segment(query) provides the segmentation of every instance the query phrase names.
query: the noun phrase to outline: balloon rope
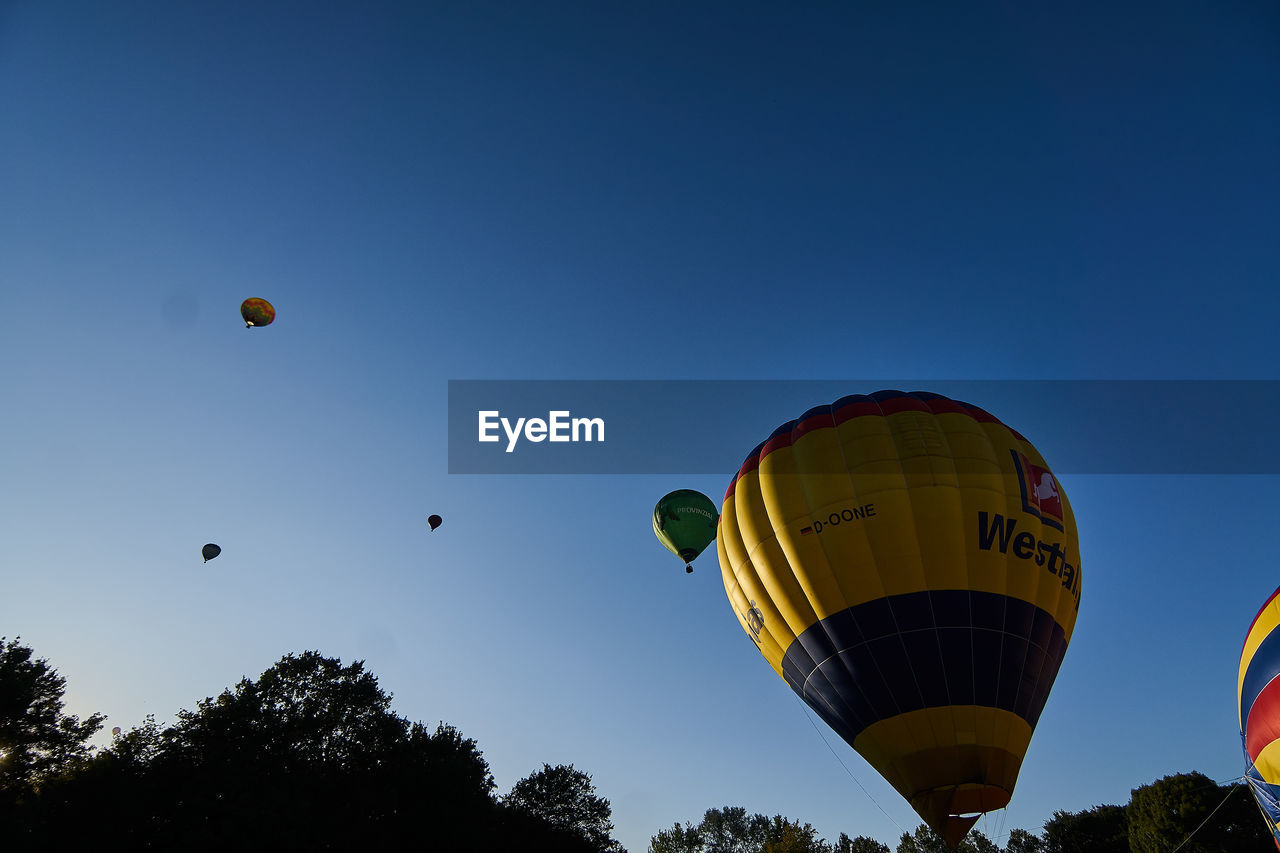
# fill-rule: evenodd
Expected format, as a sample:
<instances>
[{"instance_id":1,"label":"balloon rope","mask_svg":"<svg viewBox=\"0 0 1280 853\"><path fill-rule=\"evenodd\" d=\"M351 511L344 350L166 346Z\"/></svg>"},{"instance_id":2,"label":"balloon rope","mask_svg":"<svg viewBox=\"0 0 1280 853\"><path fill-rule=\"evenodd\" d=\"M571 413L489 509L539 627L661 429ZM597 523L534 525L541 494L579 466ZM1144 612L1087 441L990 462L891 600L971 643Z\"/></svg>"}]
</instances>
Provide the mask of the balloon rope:
<instances>
[{"instance_id":1,"label":"balloon rope","mask_svg":"<svg viewBox=\"0 0 1280 853\"><path fill-rule=\"evenodd\" d=\"M993 819L990 816L992 812L983 812L981 816L982 833L986 835L991 841L997 842L997 846L1001 846L999 842L1005 841L1010 834L1006 829L1007 809L1001 809L998 818L994 819L997 825L995 833L990 831Z\"/></svg>"},{"instance_id":2,"label":"balloon rope","mask_svg":"<svg viewBox=\"0 0 1280 853\"><path fill-rule=\"evenodd\" d=\"M1209 820L1222 806L1237 788L1234 784L1228 791L1226 795L1214 810L1203 820L1199 826L1194 830L1177 846L1169 853L1177 853Z\"/></svg>"},{"instance_id":3,"label":"balloon rope","mask_svg":"<svg viewBox=\"0 0 1280 853\"><path fill-rule=\"evenodd\" d=\"M1257 791L1247 774L1230 781L1235 782L1242 782L1251 789L1251 795L1256 805L1263 820L1270 826L1272 825L1271 820L1263 806L1257 794ZM1248 769L1252 771L1256 769L1254 764L1250 761Z\"/></svg>"},{"instance_id":4,"label":"balloon rope","mask_svg":"<svg viewBox=\"0 0 1280 853\"><path fill-rule=\"evenodd\" d=\"M910 835L876 800L849 769L843 760L835 750L815 722L809 712L808 708L797 694L796 699L800 704L805 713L806 717L833 755L851 778L881 812L905 835Z\"/></svg>"}]
</instances>

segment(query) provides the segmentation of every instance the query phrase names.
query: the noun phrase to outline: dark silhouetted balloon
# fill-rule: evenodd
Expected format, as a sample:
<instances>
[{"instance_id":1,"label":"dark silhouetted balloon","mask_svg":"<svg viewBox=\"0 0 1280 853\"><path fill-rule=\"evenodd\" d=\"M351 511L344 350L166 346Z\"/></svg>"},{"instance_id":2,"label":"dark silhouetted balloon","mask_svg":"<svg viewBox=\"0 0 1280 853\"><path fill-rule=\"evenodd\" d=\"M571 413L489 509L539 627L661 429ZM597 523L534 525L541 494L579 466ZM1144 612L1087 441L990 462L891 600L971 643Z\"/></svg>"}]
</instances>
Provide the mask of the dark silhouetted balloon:
<instances>
[{"instance_id":1,"label":"dark silhouetted balloon","mask_svg":"<svg viewBox=\"0 0 1280 853\"><path fill-rule=\"evenodd\" d=\"M250 298L243 301L240 309L247 328L270 325L275 319L275 310L271 303L261 298Z\"/></svg>"},{"instance_id":2,"label":"dark silhouetted balloon","mask_svg":"<svg viewBox=\"0 0 1280 853\"><path fill-rule=\"evenodd\" d=\"M205 562L215 558L221 553L221 549L218 545L210 543L202 547L202 555Z\"/></svg>"},{"instance_id":3,"label":"dark silhouetted balloon","mask_svg":"<svg viewBox=\"0 0 1280 853\"><path fill-rule=\"evenodd\" d=\"M653 528L656 536L666 548L686 563L686 572L693 572L692 562L715 538L719 514L713 501L705 495L694 490L682 489L667 494L656 505L653 512Z\"/></svg>"},{"instance_id":4,"label":"dark silhouetted balloon","mask_svg":"<svg viewBox=\"0 0 1280 853\"><path fill-rule=\"evenodd\" d=\"M428 523L431 530L437 529L442 523L442 517L434 514L428 517Z\"/></svg>"}]
</instances>

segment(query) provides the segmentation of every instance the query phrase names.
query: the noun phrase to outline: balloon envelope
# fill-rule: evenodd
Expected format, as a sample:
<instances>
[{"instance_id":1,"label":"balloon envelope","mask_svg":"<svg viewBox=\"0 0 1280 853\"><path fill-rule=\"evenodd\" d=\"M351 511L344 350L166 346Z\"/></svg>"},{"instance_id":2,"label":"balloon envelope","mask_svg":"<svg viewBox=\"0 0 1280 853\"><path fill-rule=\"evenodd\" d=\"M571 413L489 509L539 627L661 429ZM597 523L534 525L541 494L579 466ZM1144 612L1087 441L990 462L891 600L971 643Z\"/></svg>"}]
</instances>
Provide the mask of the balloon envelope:
<instances>
[{"instance_id":1,"label":"balloon envelope","mask_svg":"<svg viewBox=\"0 0 1280 853\"><path fill-rule=\"evenodd\" d=\"M656 536L665 547L687 563L691 562L714 540L719 513L713 501L705 495L694 490L682 489L671 492L659 500L653 511L653 527Z\"/></svg>"},{"instance_id":2,"label":"balloon envelope","mask_svg":"<svg viewBox=\"0 0 1280 853\"><path fill-rule=\"evenodd\" d=\"M1074 516L1058 482L1029 441L980 408L925 392L885 391L843 398L782 425L749 455L725 494L717 540L725 591L742 627L780 677L898 790L930 827L955 849L981 813L1007 806L1025 753L1072 634L1080 596L1080 559Z\"/></svg>"},{"instance_id":3,"label":"balloon envelope","mask_svg":"<svg viewBox=\"0 0 1280 853\"><path fill-rule=\"evenodd\" d=\"M442 524L442 517L434 514L428 517L428 522L430 529L434 531L436 529Z\"/></svg>"},{"instance_id":4,"label":"balloon envelope","mask_svg":"<svg viewBox=\"0 0 1280 853\"><path fill-rule=\"evenodd\" d=\"M221 549L218 545L210 543L202 547L202 555L205 562L215 558L221 553Z\"/></svg>"},{"instance_id":5,"label":"balloon envelope","mask_svg":"<svg viewBox=\"0 0 1280 853\"><path fill-rule=\"evenodd\" d=\"M1280 848L1280 678L1280 630L1280 588L1264 604L1256 616L1246 636L1241 656L1238 677L1238 706L1240 731L1244 752L1246 771L1245 776L1276 843Z\"/></svg>"},{"instance_id":6,"label":"balloon envelope","mask_svg":"<svg viewBox=\"0 0 1280 853\"><path fill-rule=\"evenodd\" d=\"M119 736L121 733L121 727L116 726L111 729L113 736Z\"/></svg>"},{"instance_id":7,"label":"balloon envelope","mask_svg":"<svg viewBox=\"0 0 1280 853\"><path fill-rule=\"evenodd\" d=\"M242 303L240 311L247 327L262 326L270 325L275 320L275 309L267 300L259 298L248 298Z\"/></svg>"}]
</instances>

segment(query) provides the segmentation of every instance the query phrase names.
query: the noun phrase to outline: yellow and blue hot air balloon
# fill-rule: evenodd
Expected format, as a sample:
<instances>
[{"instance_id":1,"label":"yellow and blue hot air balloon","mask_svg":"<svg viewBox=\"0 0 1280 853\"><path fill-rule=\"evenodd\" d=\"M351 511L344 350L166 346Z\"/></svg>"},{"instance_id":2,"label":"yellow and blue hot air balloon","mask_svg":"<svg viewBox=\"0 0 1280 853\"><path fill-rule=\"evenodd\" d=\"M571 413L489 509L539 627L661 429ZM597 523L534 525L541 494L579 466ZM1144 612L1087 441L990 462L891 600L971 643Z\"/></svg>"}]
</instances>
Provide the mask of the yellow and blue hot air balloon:
<instances>
[{"instance_id":1,"label":"yellow and blue hot air balloon","mask_svg":"<svg viewBox=\"0 0 1280 853\"><path fill-rule=\"evenodd\" d=\"M1280 678L1280 608L1280 589L1277 589L1259 610L1246 636L1241 656L1238 678L1238 702L1240 733L1245 756L1246 770L1245 776L1270 830L1280 849Z\"/></svg>"},{"instance_id":2,"label":"yellow and blue hot air balloon","mask_svg":"<svg viewBox=\"0 0 1280 853\"><path fill-rule=\"evenodd\" d=\"M680 489L666 495L658 501L653 512L653 527L655 535L666 548L686 563L686 572L693 572L692 562L710 543L715 537L719 513L711 498L694 490Z\"/></svg>"},{"instance_id":3,"label":"yellow and blue hot air balloon","mask_svg":"<svg viewBox=\"0 0 1280 853\"><path fill-rule=\"evenodd\" d=\"M814 408L780 427L749 455L725 494L717 540L724 587L741 625L780 677L904 796L928 825L954 849L982 814L1008 805L1026 751L1072 635L1081 590L1080 555L1074 516L1059 483L1031 443L982 409L932 393L883 391Z\"/></svg>"}]
</instances>

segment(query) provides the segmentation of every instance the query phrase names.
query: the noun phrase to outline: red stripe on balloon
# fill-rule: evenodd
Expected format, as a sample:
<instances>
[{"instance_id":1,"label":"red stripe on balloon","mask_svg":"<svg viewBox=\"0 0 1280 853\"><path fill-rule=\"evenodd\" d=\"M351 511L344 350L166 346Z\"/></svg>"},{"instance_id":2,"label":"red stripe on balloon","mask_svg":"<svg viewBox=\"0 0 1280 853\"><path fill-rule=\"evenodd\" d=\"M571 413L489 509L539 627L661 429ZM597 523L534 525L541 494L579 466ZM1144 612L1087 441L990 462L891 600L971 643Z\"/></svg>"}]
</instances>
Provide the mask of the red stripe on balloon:
<instances>
[{"instance_id":1,"label":"red stripe on balloon","mask_svg":"<svg viewBox=\"0 0 1280 853\"><path fill-rule=\"evenodd\" d=\"M1248 710L1245 725L1246 750L1251 760L1256 761L1262 750L1271 743L1280 738L1280 678L1276 678L1266 685Z\"/></svg>"},{"instance_id":2,"label":"red stripe on balloon","mask_svg":"<svg viewBox=\"0 0 1280 853\"><path fill-rule=\"evenodd\" d=\"M794 428L792 433L794 441L808 433L819 429L835 427L836 423L830 409L810 416L799 421Z\"/></svg>"},{"instance_id":3,"label":"red stripe on balloon","mask_svg":"<svg viewBox=\"0 0 1280 853\"><path fill-rule=\"evenodd\" d=\"M878 392L874 395L851 395L827 407L819 407L794 424L790 431L778 433L748 457L729 485L725 495L726 499L734 493L737 480L745 474L758 468L762 458L774 450L791 445L802 436L821 429L833 428L855 418L874 416L882 417L899 412L911 411L964 414L981 423L994 423L1005 427L1015 439L1026 442L1024 437L981 408L945 397L930 395L919 397L900 392Z\"/></svg>"}]
</instances>

